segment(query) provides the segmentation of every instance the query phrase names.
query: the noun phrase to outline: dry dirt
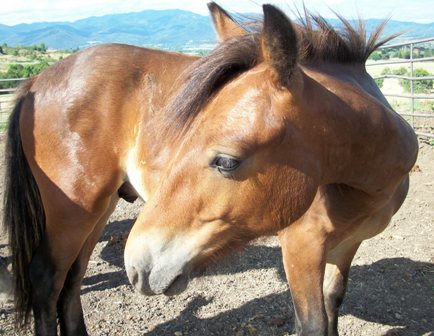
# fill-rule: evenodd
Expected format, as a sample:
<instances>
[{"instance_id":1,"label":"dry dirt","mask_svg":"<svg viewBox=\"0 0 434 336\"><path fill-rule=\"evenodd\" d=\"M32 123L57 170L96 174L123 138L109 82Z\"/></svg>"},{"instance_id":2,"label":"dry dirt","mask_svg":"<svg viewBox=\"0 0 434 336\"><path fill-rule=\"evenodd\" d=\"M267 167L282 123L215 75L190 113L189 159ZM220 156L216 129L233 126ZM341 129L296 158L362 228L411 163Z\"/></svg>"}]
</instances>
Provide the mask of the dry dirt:
<instances>
[{"instance_id":1,"label":"dry dirt","mask_svg":"<svg viewBox=\"0 0 434 336\"><path fill-rule=\"evenodd\" d=\"M177 297L144 297L134 291L127 279L123 264L123 237L130 229L138 212L142 205L137 202L131 205L121 201L108 223L105 231L93 254L83 283L82 296L86 322L91 335L236 335L292 335L294 328L294 314L284 275L278 243L274 237L262 238L249 245L245 250L217 265L212 266L202 277L194 278L185 292ZM404 205L384 232L372 239L363 243L353 262L346 298L341 310L339 330L341 335L390 335L434 335L434 147L422 143L416 169L411 176L411 189ZM0 335L13 335L13 312L11 304L0 304ZM0 256L7 256L4 234L0 239ZM25 335L32 333L20 332Z\"/></svg>"}]
</instances>

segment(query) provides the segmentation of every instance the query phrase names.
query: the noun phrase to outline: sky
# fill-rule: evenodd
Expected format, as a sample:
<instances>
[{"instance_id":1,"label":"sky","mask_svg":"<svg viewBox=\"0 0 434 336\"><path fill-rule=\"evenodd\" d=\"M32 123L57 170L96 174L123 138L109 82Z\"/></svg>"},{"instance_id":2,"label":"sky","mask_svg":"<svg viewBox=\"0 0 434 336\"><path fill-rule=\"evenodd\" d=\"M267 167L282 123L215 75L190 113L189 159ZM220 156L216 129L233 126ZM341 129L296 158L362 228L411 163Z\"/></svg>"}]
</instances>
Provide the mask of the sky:
<instances>
[{"instance_id":1,"label":"sky","mask_svg":"<svg viewBox=\"0 0 434 336\"><path fill-rule=\"evenodd\" d=\"M110 14L134 12L150 9L182 9L204 15L208 14L206 4L209 0L81 0L21 0L7 1L3 0L0 9L0 23L9 25L45 21L74 21L86 17ZM348 19L356 18L360 15L363 19L374 18L382 18L390 17L394 20L424 23L434 22L434 11L433 0L304 0L305 5L309 10L320 14L327 18L334 17L331 9L341 14ZM230 12L248 13L261 12L261 4L268 3L277 5L291 16L291 12L294 7L302 8L303 4L302 0L273 1L247 0L221 0L216 2Z\"/></svg>"}]
</instances>

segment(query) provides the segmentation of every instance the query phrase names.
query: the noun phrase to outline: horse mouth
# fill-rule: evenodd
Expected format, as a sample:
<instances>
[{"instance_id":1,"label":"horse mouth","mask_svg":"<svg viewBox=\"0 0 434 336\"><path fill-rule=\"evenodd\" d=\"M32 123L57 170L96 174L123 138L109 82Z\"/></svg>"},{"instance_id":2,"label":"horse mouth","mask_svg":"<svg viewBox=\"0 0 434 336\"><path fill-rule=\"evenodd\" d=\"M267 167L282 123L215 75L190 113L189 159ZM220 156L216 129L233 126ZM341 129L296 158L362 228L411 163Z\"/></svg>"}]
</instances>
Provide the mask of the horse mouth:
<instances>
[{"instance_id":1,"label":"horse mouth","mask_svg":"<svg viewBox=\"0 0 434 336\"><path fill-rule=\"evenodd\" d=\"M180 294L185 291L188 285L189 280L189 276L184 274L179 274L173 281L169 286L163 293L164 295L169 296L175 296Z\"/></svg>"},{"instance_id":2,"label":"horse mouth","mask_svg":"<svg viewBox=\"0 0 434 336\"><path fill-rule=\"evenodd\" d=\"M151 291L155 294L163 294L167 296L172 296L177 295L183 292L187 287L190 277L190 273L187 267L179 265L175 266L163 267L157 267L150 272L148 280L149 287Z\"/></svg>"}]
</instances>

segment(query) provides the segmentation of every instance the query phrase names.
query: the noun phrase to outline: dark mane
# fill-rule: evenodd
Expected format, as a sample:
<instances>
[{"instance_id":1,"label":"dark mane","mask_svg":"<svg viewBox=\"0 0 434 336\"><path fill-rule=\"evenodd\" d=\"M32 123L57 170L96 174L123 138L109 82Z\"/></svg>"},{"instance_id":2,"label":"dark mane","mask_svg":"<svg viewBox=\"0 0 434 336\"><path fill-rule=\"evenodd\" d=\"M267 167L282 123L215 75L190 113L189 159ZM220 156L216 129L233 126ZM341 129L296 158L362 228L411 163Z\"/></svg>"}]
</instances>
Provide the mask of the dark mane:
<instances>
[{"instance_id":1,"label":"dark mane","mask_svg":"<svg viewBox=\"0 0 434 336\"><path fill-rule=\"evenodd\" d=\"M296 25L298 29L299 37L299 59L301 64L317 61L324 61L338 63L357 63L364 64L372 52L398 35L393 35L380 40L380 36L388 20L383 21L368 38L365 25L362 19L358 20L355 27L347 20L340 15L336 14L343 25L341 29L333 28L322 16L311 14L305 10L305 16L299 15L299 24Z\"/></svg>"},{"instance_id":2,"label":"dark mane","mask_svg":"<svg viewBox=\"0 0 434 336\"><path fill-rule=\"evenodd\" d=\"M260 33L261 25L257 23L242 23L249 31L254 27L255 32L251 32L246 35L233 38L217 46L212 52L196 61L184 72L183 83L169 104L166 123L166 128L169 133L179 133L187 127L217 89L239 74L252 68L261 62L260 43ZM349 21L337 14L343 25L342 29L333 28L322 16L312 14L305 10L304 15L299 15L298 23L292 23L298 32L298 60L300 64L307 64L317 62L328 62L346 64L364 64L371 53L384 44L393 39L396 35L380 40L380 36L388 20L380 24L374 32L368 38L363 20L359 19L356 28L352 26Z\"/></svg>"},{"instance_id":3,"label":"dark mane","mask_svg":"<svg viewBox=\"0 0 434 336\"><path fill-rule=\"evenodd\" d=\"M206 103L210 97L218 88L226 83L237 74L248 70L252 68L260 62L259 43L259 34L248 34L230 40L217 46L212 52L193 63L184 73L186 78L169 105L167 115L169 119L167 121L166 130L170 133L177 130L184 129Z\"/></svg>"}]
</instances>

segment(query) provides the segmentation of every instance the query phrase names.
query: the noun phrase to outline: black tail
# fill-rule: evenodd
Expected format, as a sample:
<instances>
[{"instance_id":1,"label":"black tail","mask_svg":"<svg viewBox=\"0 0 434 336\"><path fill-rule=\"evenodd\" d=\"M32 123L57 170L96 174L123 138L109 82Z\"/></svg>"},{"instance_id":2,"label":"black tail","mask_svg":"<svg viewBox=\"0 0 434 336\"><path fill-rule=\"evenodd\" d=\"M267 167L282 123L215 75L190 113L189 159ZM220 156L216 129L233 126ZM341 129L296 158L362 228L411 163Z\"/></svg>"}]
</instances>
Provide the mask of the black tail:
<instances>
[{"instance_id":1,"label":"black tail","mask_svg":"<svg viewBox=\"0 0 434 336\"><path fill-rule=\"evenodd\" d=\"M12 261L15 305L16 311L16 327L22 327L28 324L32 301L32 293L29 276L29 266L34 252L39 243L45 228L45 216L38 187L30 169L23 150L20 133L20 117L24 102L32 84L32 80L28 80L18 91L16 104L9 120L6 149L6 164L4 204L4 226L8 232L10 248L12 253Z\"/></svg>"}]
</instances>

